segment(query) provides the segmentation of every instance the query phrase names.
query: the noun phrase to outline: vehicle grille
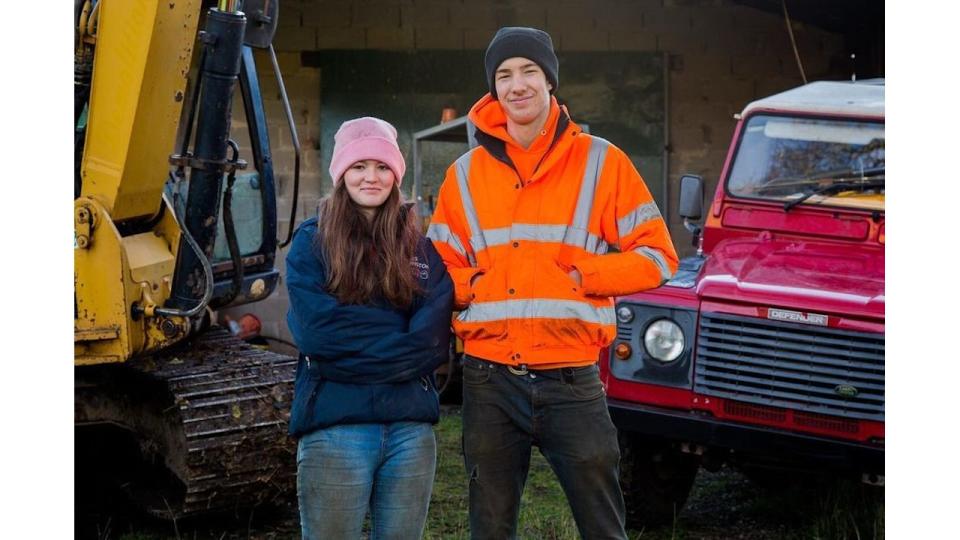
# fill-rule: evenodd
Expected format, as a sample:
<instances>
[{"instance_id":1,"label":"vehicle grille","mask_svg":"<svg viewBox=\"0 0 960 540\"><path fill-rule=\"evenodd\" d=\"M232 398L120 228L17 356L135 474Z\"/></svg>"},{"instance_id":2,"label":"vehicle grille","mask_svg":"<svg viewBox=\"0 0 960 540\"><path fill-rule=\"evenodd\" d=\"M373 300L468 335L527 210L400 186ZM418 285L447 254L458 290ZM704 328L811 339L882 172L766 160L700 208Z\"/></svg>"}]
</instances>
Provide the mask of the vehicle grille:
<instances>
[{"instance_id":1,"label":"vehicle grille","mask_svg":"<svg viewBox=\"0 0 960 540\"><path fill-rule=\"evenodd\" d=\"M882 421L884 417L884 335L840 330L822 327L715 313L703 313L701 317L695 367L695 391L703 394L746 402L834 416ZM856 396L846 397L838 393L838 387L847 390L857 390Z\"/></svg>"},{"instance_id":2,"label":"vehicle grille","mask_svg":"<svg viewBox=\"0 0 960 540\"><path fill-rule=\"evenodd\" d=\"M630 342L632 338L633 328L631 323L621 323L618 319L617 330L617 335L619 339L628 342Z\"/></svg>"}]
</instances>

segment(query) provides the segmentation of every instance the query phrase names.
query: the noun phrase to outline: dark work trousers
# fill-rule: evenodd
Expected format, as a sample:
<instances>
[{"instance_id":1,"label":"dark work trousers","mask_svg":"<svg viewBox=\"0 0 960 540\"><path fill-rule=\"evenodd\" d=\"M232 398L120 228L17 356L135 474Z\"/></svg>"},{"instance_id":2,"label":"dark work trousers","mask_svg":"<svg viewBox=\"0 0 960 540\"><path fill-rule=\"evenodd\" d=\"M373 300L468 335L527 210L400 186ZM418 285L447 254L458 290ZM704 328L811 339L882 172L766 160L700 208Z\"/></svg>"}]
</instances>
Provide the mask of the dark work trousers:
<instances>
[{"instance_id":1,"label":"dark work trousers","mask_svg":"<svg viewBox=\"0 0 960 540\"><path fill-rule=\"evenodd\" d=\"M597 366L535 371L520 375L512 373L506 366L465 355L463 371L463 444L466 469L469 476L469 520L472 539L497 540L516 538L520 500L528 473L532 445L537 445L556 474L570 504L581 537L585 539L626 539L624 500L619 485L619 450L616 430L610 418Z\"/></svg>"}]
</instances>

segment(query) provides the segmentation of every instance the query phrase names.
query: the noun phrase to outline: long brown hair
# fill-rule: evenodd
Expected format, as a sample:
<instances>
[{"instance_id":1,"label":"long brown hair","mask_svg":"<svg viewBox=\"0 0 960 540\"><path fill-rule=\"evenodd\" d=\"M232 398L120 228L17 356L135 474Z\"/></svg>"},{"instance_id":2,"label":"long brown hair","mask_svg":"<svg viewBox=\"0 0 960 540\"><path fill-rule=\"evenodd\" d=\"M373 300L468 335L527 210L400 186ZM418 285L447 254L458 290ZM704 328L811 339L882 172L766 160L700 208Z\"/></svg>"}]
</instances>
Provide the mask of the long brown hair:
<instances>
[{"instance_id":1,"label":"long brown hair","mask_svg":"<svg viewBox=\"0 0 960 540\"><path fill-rule=\"evenodd\" d=\"M412 263L421 234L419 222L413 209L404 204L398 188L394 186L385 202L378 208L372 220L368 220L350 197L342 180L332 194L320 202L318 231L316 241L326 261L327 290L343 304L367 304L378 299L384 299L397 308L408 308L415 296L422 293Z\"/></svg>"}]
</instances>

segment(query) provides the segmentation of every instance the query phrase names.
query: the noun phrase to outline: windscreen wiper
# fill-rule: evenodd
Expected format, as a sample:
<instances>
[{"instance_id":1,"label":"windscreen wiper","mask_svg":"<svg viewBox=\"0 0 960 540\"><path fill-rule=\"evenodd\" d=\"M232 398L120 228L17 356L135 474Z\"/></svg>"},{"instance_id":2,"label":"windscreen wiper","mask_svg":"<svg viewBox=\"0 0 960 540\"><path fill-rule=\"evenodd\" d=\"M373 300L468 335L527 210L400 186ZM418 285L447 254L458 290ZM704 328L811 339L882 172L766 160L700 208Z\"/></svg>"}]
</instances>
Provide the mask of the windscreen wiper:
<instances>
[{"instance_id":1,"label":"windscreen wiper","mask_svg":"<svg viewBox=\"0 0 960 540\"><path fill-rule=\"evenodd\" d=\"M858 190L862 191L879 188L883 188L885 184L885 175L882 174L876 175L862 179L861 177L839 178L841 181L824 186L814 190L808 191L798 198L784 203L784 212L788 211L795 206L816 195L824 195L838 193L844 191Z\"/></svg>"},{"instance_id":2,"label":"windscreen wiper","mask_svg":"<svg viewBox=\"0 0 960 540\"><path fill-rule=\"evenodd\" d=\"M829 179L840 180L847 180L868 178L874 178L885 173L885 166L865 169L854 169L848 168L812 173L812 174L792 176L784 176L773 179L755 188L759 191L775 188L782 188L797 185L807 185Z\"/></svg>"}]
</instances>

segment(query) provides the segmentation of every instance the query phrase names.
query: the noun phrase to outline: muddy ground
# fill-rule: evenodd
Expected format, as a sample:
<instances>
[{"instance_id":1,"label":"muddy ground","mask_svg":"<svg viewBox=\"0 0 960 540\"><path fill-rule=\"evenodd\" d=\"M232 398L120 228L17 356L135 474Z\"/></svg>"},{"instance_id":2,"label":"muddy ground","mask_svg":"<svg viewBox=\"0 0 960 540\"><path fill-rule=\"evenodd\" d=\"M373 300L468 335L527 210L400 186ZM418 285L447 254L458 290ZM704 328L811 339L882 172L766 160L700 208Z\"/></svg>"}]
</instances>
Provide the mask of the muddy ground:
<instances>
[{"instance_id":1,"label":"muddy ground","mask_svg":"<svg viewBox=\"0 0 960 540\"><path fill-rule=\"evenodd\" d=\"M738 472L726 468L716 473L701 471L687 504L675 526L647 531L631 531L631 538L664 538L718 540L722 539L847 538L883 538L883 494L874 488L867 490L859 508L850 508L856 501L842 501L843 494L823 497L823 493L789 486L779 490L758 489ZM174 523L151 520L143 517L99 514L99 519L78 520L77 538L136 540L199 539L236 540L274 540L300 537L296 504L291 502L277 507L257 509L239 514ZM861 489L847 486L839 489L857 492Z\"/></svg>"},{"instance_id":2,"label":"muddy ground","mask_svg":"<svg viewBox=\"0 0 960 540\"><path fill-rule=\"evenodd\" d=\"M796 476L772 487L760 488L735 469L725 467L716 472L700 471L686 506L673 525L659 529L630 531L630 539L670 540L689 539L820 539L843 538L874 539L884 538L884 489L851 482ZM270 540L300 538L296 500L285 501L278 505L224 515L174 522L154 520L140 515L115 496L107 493L85 490L82 478L78 474L75 511L75 537L84 539L155 540L183 539L204 540ZM557 513L546 517L545 522L566 522L565 526L554 529L527 528L523 538L560 540L577 536L568 508L562 501L562 493L551 476L545 493L532 500L532 504L547 497L561 501L561 511L551 510L544 501L542 511ZM438 431L441 453L446 452L452 462L439 473L435 487L456 485L459 480L459 423L442 422ZM428 520L427 538L466 538L465 492L453 506L440 508L437 500L432 503L431 512L456 513L456 527L451 529ZM460 493L457 487L442 487ZM543 460L535 453L534 460Z\"/></svg>"}]
</instances>

